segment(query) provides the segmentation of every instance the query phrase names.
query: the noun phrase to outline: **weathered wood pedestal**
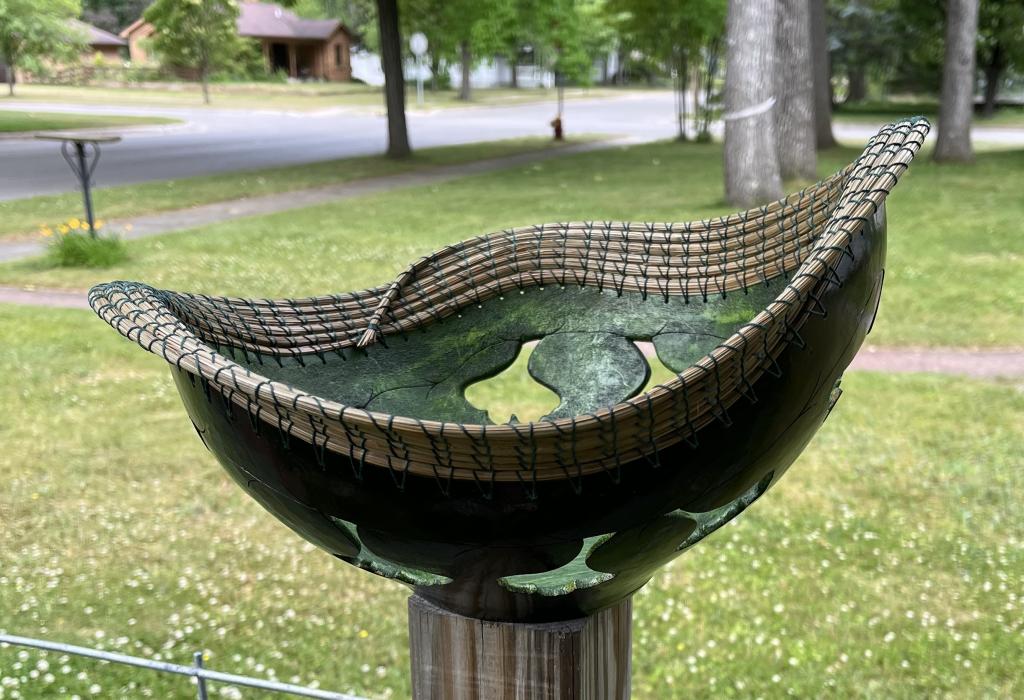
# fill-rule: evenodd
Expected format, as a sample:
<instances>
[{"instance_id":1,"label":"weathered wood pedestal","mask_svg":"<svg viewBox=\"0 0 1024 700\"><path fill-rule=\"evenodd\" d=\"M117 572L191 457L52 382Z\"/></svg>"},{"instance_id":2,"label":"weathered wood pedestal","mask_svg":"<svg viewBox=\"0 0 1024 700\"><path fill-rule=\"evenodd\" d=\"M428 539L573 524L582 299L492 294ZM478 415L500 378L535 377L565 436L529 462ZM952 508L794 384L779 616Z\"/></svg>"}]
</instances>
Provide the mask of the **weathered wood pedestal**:
<instances>
[{"instance_id":1,"label":"weathered wood pedestal","mask_svg":"<svg viewBox=\"0 0 1024 700\"><path fill-rule=\"evenodd\" d=\"M545 624L493 622L466 617L446 611L415 595L409 598L409 626L413 700L534 700L547 699L600 700L624 700L630 698L632 598L586 618Z\"/></svg>"}]
</instances>

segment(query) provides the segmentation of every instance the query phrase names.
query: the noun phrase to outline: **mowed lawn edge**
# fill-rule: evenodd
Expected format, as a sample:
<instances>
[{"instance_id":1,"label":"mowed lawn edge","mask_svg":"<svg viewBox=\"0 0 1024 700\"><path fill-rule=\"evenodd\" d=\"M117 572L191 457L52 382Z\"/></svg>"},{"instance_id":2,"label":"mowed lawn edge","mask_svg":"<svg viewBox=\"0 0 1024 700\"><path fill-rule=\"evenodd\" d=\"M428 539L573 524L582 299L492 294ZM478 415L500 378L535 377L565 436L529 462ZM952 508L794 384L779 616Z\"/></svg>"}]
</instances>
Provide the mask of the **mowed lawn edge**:
<instances>
[{"instance_id":1,"label":"mowed lawn edge","mask_svg":"<svg viewBox=\"0 0 1024 700\"><path fill-rule=\"evenodd\" d=\"M155 106L224 109L279 109L291 111L310 111L341 108L362 111L385 111L382 88L359 83L292 84L267 82L245 83L217 83L210 84L211 104L203 104L201 87L196 83L147 84L124 87L61 86L32 84L19 86L13 100L135 106ZM469 100L458 99L458 89L425 90L423 107L417 104L415 84L406 84L407 111L516 105L557 100L557 89L550 88L475 88ZM596 98L647 91L644 87L568 87L563 90L565 99Z\"/></svg>"},{"instance_id":2,"label":"mowed lawn edge","mask_svg":"<svg viewBox=\"0 0 1024 700\"><path fill-rule=\"evenodd\" d=\"M0 137L10 137L16 135L26 135L36 132L142 126L149 125L165 125L182 123L177 119L154 116L105 115L31 110L23 111L0 109Z\"/></svg>"}]
</instances>

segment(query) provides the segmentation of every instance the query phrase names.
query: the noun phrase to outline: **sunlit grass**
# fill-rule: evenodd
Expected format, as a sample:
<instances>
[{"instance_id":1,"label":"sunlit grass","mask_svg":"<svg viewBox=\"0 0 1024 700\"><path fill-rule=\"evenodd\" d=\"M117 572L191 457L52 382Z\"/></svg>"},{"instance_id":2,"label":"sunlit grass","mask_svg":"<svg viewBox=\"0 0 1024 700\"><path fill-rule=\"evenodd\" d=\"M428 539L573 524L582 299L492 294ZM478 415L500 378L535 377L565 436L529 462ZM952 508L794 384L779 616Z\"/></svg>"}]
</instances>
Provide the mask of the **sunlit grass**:
<instances>
[{"instance_id":1,"label":"sunlit grass","mask_svg":"<svg viewBox=\"0 0 1024 700\"><path fill-rule=\"evenodd\" d=\"M45 286L84 290L92 284L113 279L136 279L164 288L246 296L297 296L358 289L390 281L413 260L446 245L490 230L549 221L586 219L682 221L731 211L722 200L721 146L662 143L581 154L478 176L273 215L235 221L128 243L132 261L104 272L49 270L34 260L0 266L0 284ZM1024 346L1024 197L1020 197L1024 150L982 153L972 166L938 165L922 154L887 201L889 221L889 250L881 311L870 342L891 345ZM858 155L855 149L837 149L820 157L820 173L831 173Z\"/></svg>"},{"instance_id":2,"label":"sunlit grass","mask_svg":"<svg viewBox=\"0 0 1024 700\"><path fill-rule=\"evenodd\" d=\"M102 115L25 111L0 110L0 133L77 129L174 123L178 120L156 117Z\"/></svg>"},{"instance_id":3,"label":"sunlit grass","mask_svg":"<svg viewBox=\"0 0 1024 700\"><path fill-rule=\"evenodd\" d=\"M1019 697L1024 691L1015 661L1024 655L1024 516L1018 504L1024 489L1024 401L1019 387L936 377L851 374L844 382L846 393L817 438L777 487L735 522L660 572L635 600L634 698L741 697ZM378 697L408 698L405 588L346 566L302 541L258 507L222 472L194 434L162 361L121 338L88 312L30 309L0 306L0 402L9 409L0 433L0 629L187 664L194 650L207 650L209 667ZM0 648L0 685L7 698L89 697L91 685L99 686L96 697L193 697L186 679L51 654ZM482 396L494 406L507 397Z\"/></svg>"}]
</instances>

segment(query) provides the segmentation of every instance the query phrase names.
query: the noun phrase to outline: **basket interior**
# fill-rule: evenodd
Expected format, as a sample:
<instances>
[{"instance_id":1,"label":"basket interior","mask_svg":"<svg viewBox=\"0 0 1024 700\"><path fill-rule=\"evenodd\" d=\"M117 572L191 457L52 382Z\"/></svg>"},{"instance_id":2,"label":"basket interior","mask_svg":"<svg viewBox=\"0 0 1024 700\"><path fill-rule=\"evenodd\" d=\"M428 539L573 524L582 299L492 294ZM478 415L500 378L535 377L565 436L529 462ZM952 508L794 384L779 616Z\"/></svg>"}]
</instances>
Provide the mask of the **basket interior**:
<instances>
[{"instance_id":1,"label":"basket interior","mask_svg":"<svg viewBox=\"0 0 1024 700\"><path fill-rule=\"evenodd\" d=\"M673 372L682 372L755 316L777 296L785 280L781 277L746 289L703 299L666 298L633 292L560 285L524 287L464 308L459 313L393 336L366 348L348 347L314 354L270 356L222 344L217 349L255 372L324 399L385 414L467 424L493 424L488 414L465 399L466 387L505 371L515 360L526 342L539 341L528 362L531 377L557 394L561 403L542 420L584 415L639 394L650 376L650 364L635 342L651 341L660 361Z\"/></svg>"}]
</instances>

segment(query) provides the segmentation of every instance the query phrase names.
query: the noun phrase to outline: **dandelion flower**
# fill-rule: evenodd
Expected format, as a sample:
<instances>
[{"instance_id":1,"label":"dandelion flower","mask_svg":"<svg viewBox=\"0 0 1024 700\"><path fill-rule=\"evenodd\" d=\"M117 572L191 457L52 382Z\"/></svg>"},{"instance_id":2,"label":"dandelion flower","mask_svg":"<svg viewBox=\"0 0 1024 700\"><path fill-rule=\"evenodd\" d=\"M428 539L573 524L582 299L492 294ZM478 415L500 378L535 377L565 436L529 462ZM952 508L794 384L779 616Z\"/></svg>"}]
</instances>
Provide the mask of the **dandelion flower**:
<instances>
[{"instance_id":1,"label":"dandelion flower","mask_svg":"<svg viewBox=\"0 0 1024 700\"><path fill-rule=\"evenodd\" d=\"M361 639L365 639L369 637L369 632L365 629L361 629L358 633L358 637Z\"/></svg>"},{"instance_id":2,"label":"dandelion flower","mask_svg":"<svg viewBox=\"0 0 1024 700\"><path fill-rule=\"evenodd\" d=\"M66 235L71 230L69 226L63 224L59 226L59 231L62 235Z\"/></svg>"},{"instance_id":3,"label":"dandelion flower","mask_svg":"<svg viewBox=\"0 0 1024 700\"><path fill-rule=\"evenodd\" d=\"M67 223L70 228L76 229L81 226L81 221L77 218L70 218Z\"/></svg>"}]
</instances>

